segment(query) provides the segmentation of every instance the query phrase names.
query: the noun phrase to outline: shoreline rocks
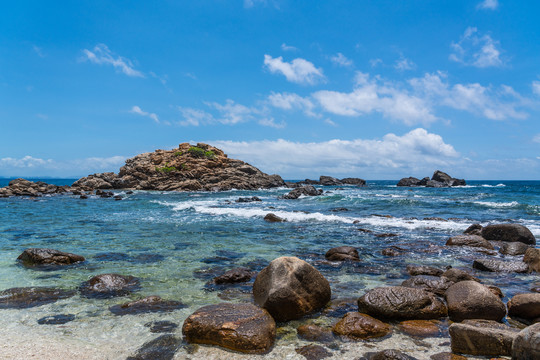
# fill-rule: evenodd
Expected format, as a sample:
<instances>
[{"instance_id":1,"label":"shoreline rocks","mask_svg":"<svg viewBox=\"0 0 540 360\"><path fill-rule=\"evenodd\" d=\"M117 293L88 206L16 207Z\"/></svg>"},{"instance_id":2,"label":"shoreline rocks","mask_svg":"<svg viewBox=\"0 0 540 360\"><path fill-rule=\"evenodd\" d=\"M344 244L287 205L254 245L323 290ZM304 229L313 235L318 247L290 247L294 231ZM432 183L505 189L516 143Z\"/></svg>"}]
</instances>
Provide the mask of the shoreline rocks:
<instances>
[{"instance_id":1,"label":"shoreline rocks","mask_svg":"<svg viewBox=\"0 0 540 360\"><path fill-rule=\"evenodd\" d=\"M86 261L84 257L79 255L64 252L52 249L40 248L27 248L18 256L17 260L20 261L23 266L30 268L48 266L63 266Z\"/></svg>"},{"instance_id":2,"label":"shoreline rocks","mask_svg":"<svg viewBox=\"0 0 540 360\"><path fill-rule=\"evenodd\" d=\"M8 186L0 188L0 198L4 197L17 196L23 196L36 197L46 195L58 194L62 194L67 192L71 190L69 186L59 186L39 181L38 182L34 182L21 178L17 178L9 182Z\"/></svg>"},{"instance_id":3,"label":"shoreline rocks","mask_svg":"<svg viewBox=\"0 0 540 360\"><path fill-rule=\"evenodd\" d=\"M438 188L444 187L465 186L467 181L460 179L454 178L447 174L441 171L436 170L430 179L426 177L422 179L418 179L414 177L402 178L397 184L397 186L404 187L416 187L420 186Z\"/></svg>"},{"instance_id":4,"label":"shoreline rocks","mask_svg":"<svg viewBox=\"0 0 540 360\"><path fill-rule=\"evenodd\" d=\"M445 294L448 307L448 315L450 319L455 322L460 322L466 319L479 319L501 321L506 315L506 307L499 297L494 294L485 286L475 281L468 280L456 283L448 288Z\"/></svg>"}]
</instances>

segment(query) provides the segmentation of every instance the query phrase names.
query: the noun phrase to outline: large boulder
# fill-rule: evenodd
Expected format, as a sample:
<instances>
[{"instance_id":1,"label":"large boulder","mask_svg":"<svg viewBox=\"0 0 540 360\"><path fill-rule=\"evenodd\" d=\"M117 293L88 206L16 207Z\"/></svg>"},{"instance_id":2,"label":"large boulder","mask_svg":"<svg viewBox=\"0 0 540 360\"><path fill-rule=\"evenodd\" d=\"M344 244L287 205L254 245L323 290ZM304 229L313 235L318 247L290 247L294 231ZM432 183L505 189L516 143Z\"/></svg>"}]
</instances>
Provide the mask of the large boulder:
<instances>
[{"instance_id":1,"label":"large boulder","mask_svg":"<svg viewBox=\"0 0 540 360\"><path fill-rule=\"evenodd\" d=\"M540 322L540 293L528 293L526 294L518 294L511 298L507 305L508 307L508 316L524 319L530 322Z\"/></svg>"},{"instance_id":2,"label":"large boulder","mask_svg":"<svg viewBox=\"0 0 540 360\"><path fill-rule=\"evenodd\" d=\"M473 264L473 268L484 271L495 272L509 272L524 273L528 272L529 268L525 262L521 261L504 260L492 258L486 258L474 260Z\"/></svg>"},{"instance_id":3,"label":"large boulder","mask_svg":"<svg viewBox=\"0 0 540 360\"><path fill-rule=\"evenodd\" d=\"M388 335L392 330L391 326L366 314L355 312L349 312L339 321L333 326L333 332L338 335L346 337L350 339L362 339L382 337Z\"/></svg>"},{"instance_id":4,"label":"large boulder","mask_svg":"<svg viewBox=\"0 0 540 360\"><path fill-rule=\"evenodd\" d=\"M72 264L85 261L85 257L78 255L64 252L52 249L40 248L27 248L17 258L24 266L28 267L51 266L59 266Z\"/></svg>"},{"instance_id":5,"label":"large boulder","mask_svg":"<svg viewBox=\"0 0 540 360\"><path fill-rule=\"evenodd\" d=\"M485 248L490 250L494 249L493 245L488 241L480 236L474 235L460 235L456 236L450 237L447 241L445 245L448 246L461 246L478 247Z\"/></svg>"},{"instance_id":6,"label":"large boulder","mask_svg":"<svg viewBox=\"0 0 540 360\"><path fill-rule=\"evenodd\" d=\"M445 295L448 307L448 315L452 321L459 322L468 319L480 319L500 321L506 316L506 307L502 301L487 287L475 281L461 281L448 288Z\"/></svg>"},{"instance_id":7,"label":"large boulder","mask_svg":"<svg viewBox=\"0 0 540 360\"><path fill-rule=\"evenodd\" d=\"M300 318L305 315L323 308L331 298L331 291L329 283L320 272L306 262L296 257L281 257L274 260L258 274L253 285L253 292L255 303L268 310L276 321L286 321Z\"/></svg>"},{"instance_id":8,"label":"large boulder","mask_svg":"<svg viewBox=\"0 0 540 360\"><path fill-rule=\"evenodd\" d=\"M116 274L102 274L93 277L87 281L82 283L79 289L82 296L90 298L109 298L119 296L129 295L130 293L139 289L139 280L135 277Z\"/></svg>"},{"instance_id":9,"label":"large boulder","mask_svg":"<svg viewBox=\"0 0 540 360\"><path fill-rule=\"evenodd\" d=\"M494 321L480 320L466 320L462 323L454 323L449 327L449 331L451 339L451 346L452 352L470 355L483 356L511 356L512 344L519 331L508 326Z\"/></svg>"},{"instance_id":10,"label":"large boulder","mask_svg":"<svg viewBox=\"0 0 540 360\"><path fill-rule=\"evenodd\" d=\"M368 314L377 318L406 320L411 319L435 319L443 317L447 315L447 308L434 294L421 289L398 286L392 286L390 287L380 287L371 290L358 299L358 304L359 312Z\"/></svg>"},{"instance_id":11,"label":"large boulder","mask_svg":"<svg viewBox=\"0 0 540 360\"><path fill-rule=\"evenodd\" d=\"M462 179L458 179L454 178L447 174L441 171L438 170L434 172L434 173L431 180L434 181L444 184L446 186L462 186L466 185L466 181Z\"/></svg>"},{"instance_id":12,"label":"large boulder","mask_svg":"<svg viewBox=\"0 0 540 360\"><path fill-rule=\"evenodd\" d=\"M12 288L0 291L0 309L22 309L39 306L55 302L61 299L65 299L74 296L76 292L72 290L64 290L55 288L37 287L24 287L22 288Z\"/></svg>"},{"instance_id":13,"label":"large boulder","mask_svg":"<svg viewBox=\"0 0 540 360\"><path fill-rule=\"evenodd\" d=\"M413 177L409 177L407 178L403 178L398 181L397 186L404 187L409 187L420 186L420 184L421 180L417 178Z\"/></svg>"},{"instance_id":14,"label":"large boulder","mask_svg":"<svg viewBox=\"0 0 540 360\"><path fill-rule=\"evenodd\" d=\"M535 360L540 359L540 323L536 323L520 331L517 335L512 345L512 360Z\"/></svg>"},{"instance_id":15,"label":"large boulder","mask_svg":"<svg viewBox=\"0 0 540 360\"><path fill-rule=\"evenodd\" d=\"M524 255L523 262L527 264L530 272L531 271L540 272L540 249L536 248L528 248Z\"/></svg>"},{"instance_id":16,"label":"large boulder","mask_svg":"<svg viewBox=\"0 0 540 360\"><path fill-rule=\"evenodd\" d=\"M364 179L358 178L344 178L340 180L343 184L353 185L360 186L364 186L366 185L366 181Z\"/></svg>"},{"instance_id":17,"label":"large boulder","mask_svg":"<svg viewBox=\"0 0 540 360\"><path fill-rule=\"evenodd\" d=\"M149 296L142 299L125 303L123 304L115 305L109 308L112 313L116 315L134 315L144 313L165 312L169 312L185 307L185 305L178 301L170 300L164 300L158 296Z\"/></svg>"},{"instance_id":18,"label":"large boulder","mask_svg":"<svg viewBox=\"0 0 540 360\"><path fill-rule=\"evenodd\" d=\"M432 292L438 295L443 296L446 290L455 283L445 277L441 277L426 275L418 275L410 278L402 282L401 286L423 289L427 291Z\"/></svg>"},{"instance_id":19,"label":"large boulder","mask_svg":"<svg viewBox=\"0 0 540 360\"><path fill-rule=\"evenodd\" d=\"M518 224L496 224L494 225L489 225L482 228L482 237L490 241L498 241L513 242L517 241L522 242L529 245L536 245L536 240L534 236L529 229L522 225Z\"/></svg>"},{"instance_id":20,"label":"large boulder","mask_svg":"<svg viewBox=\"0 0 540 360\"><path fill-rule=\"evenodd\" d=\"M342 246L329 249L325 255L325 259L332 261L359 261L359 256L358 251L354 247L348 246Z\"/></svg>"},{"instance_id":21,"label":"large boulder","mask_svg":"<svg viewBox=\"0 0 540 360\"><path fill-rule=\"evenodd\" d=\"M182 329L185 340L190 343L194 343L215 345L240 352L258 354L268 352L274 344L276 333L276 325L274 320L267 311L251 304L242 304L220 303L222 304L204 306L196 311L185 320Z\"/></svg>"}]
</instances>

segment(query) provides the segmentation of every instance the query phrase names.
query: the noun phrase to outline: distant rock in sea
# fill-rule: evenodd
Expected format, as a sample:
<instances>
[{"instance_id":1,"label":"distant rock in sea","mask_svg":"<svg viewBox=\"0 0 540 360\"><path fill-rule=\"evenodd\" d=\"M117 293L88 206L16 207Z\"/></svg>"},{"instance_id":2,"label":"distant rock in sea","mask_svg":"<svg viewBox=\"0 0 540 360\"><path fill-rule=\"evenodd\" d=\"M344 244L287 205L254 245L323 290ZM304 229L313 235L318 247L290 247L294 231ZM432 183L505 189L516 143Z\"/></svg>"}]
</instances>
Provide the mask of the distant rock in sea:
<instances>
[{"instance_id":1,"label":"distant rock in sea","mask_svg":"<svg viewBox=\"0 0 540 360\"><path fill-rule=\"evenodd\" d=\"M151 153L144 153L127 160L125 165L121 167L118 175L112 172L95 174L84 177L75 182L72 186L83 190L108 189L124 189L174 191L220 191L233 189L250 190L285 186L283 179L278 175L268 175L251 165L240 160L230 159L222 150L206 144L199 143L195 146L183 142L178 148L171 150L157 150Z\"/></svg>"},{"instance_id":2,"label":"distant rock in sea","mask_svg":"<svg viewBox=\"0 0 540 360\"><path fill-rule=\"evenodd\" d=\"M447 174L441 171L437 170L433 174L432 178L426 177L422 179L418 179L414 177L402 178L397 184L397 186L414 187L421 186L438 188L445 187L462 186L466 185L465 179L460 179L454 178Z\"/></svg>"},{"instance_id":3,"label":"distant rock in sea","mask_svg":"<svg viewBox=\"0 0 540 360\"><path fill-rule=\"evenodd\" d=\"M33 182L22 178L18 178L13 180L9 182L8 186L0 188L0 197L19 196L25 196L36 197L49 194L59 194L64 193L70 191L69 186L58 186L39 181L37 182Z\"/></svg>"}]
</instances>

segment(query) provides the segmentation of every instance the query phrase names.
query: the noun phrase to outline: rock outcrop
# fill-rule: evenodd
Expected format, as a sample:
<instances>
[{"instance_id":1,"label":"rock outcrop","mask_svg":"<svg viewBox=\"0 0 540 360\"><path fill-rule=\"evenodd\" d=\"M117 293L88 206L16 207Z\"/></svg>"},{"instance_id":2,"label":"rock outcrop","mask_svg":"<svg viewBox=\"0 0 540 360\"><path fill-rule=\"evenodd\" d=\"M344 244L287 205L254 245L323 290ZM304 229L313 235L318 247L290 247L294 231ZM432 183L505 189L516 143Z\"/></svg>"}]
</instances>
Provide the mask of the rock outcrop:
<instances>
[{"instance_id":1,"label":"rock outcrop","mask_svg":"<svg viewBox=\"0 0 540 360\"><path fill-rule=\"evenodd\" d=\"M297 199L301 196L318 196L322 194L324 190L320 189L317 189L311 185L305 185L307 186L298 187L291 191L287 194L283 195L283 199L287 199L291 200Z\"/></svg>"},{"instance_id":2,"label":"rock outcrop","mask_svg":"<svg viewBox=\"0 0 540 360\"><path fill-rule=\"evenodd\" d=\"M511 298L507 305L508 307L508 316L514 317L525 320L532 323L540 322L540 293L528 293L526 294L518 294Z\"/></svg>"},{"instance_id":3,"label":"rock outcrop","mask_svg":"<svg viewBox=\"0 0 540 360\"><path fill-rule=\"evenodd\" d=\"M9 182L8 186L0 188L0 198L4 197L17 196L25 196L36 197L46 195L57 194L61 194L70 191L70 186L59 186L39 181L37 182L33 182L22 178L18 178L13 180Z\"/></svg>"},{"instance_id":4,"label":"rock outcrop","mask_svg":"<svg viewBox=\"0 0 540 360\"><path fill-rule=\"evenodd\" d=\"M253 285L253 292L255 303L268 310L276 321L286 321L300 318L323 307L330 301L331 291L329 283L320 272L306 262L296 257L281 257L274 260L258 274Z\"/></svg>"},{"instance_id":5,"label":"rock outcrop","mask_svg":"<svg viewBox=\"0 0 540 360\"><path fill-rule=\"evenodd\" d=\"M172 191L218 191L234 189L249 190L285 186L284 182L279 175L267 175L251 165L240 160L229 159L223 151L210 145L200 143L195 146L183 142L178 148L171 150L157 150L151 153L143 153L127 160L125 165L121 167L118 174L110 173L104 173L94 174L80 179L71 186L83 190L106 189L126 189Z\"/></svg>"},{"instance_id":6,"label":"rock outcrop","mask_svg":"<svg viewBox=\"0 0 540 360\"><path fill-rule=\"evenodd\" d=\"M445 187L462 186L466 185L466 180L454 178L447 174L438 170L434 172L434 173L431 179L427 177L422 179L418 179L414 177L402 178L397 184L397 186L401 186L414 187L418 186L433 187L437 188L441 187Z\"/></svg>"},{"instance_id":7,"label":"rock outcrop","mask_svg":"<svg viewBox=\"0 0 540 360\"><path fill-rule=\"evenodd\" d=\"M267 311L251 304L240 304L220 303L222 304L204 306L196 311L185 320L182 330L185 340L190 343L208 344L216 345L239 352L259 354L268 352L273 345L276 334L276 325L274 320Z\"/></svg>"}]
</instances>

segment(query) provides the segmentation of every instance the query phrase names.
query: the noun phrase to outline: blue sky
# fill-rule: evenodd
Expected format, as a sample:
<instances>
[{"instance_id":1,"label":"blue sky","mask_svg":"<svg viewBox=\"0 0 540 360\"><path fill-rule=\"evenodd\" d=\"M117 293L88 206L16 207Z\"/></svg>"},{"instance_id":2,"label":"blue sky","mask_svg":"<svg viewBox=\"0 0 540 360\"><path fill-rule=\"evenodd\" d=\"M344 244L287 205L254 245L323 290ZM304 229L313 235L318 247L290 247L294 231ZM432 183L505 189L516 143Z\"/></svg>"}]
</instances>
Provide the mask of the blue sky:
<instances>
[{"instance_id":1,"label":"blue sky","mask_svg":"<svg viewBox=\"0 0 540 360\"><path fill-rule=\"evenodd\" d=\"M277 173L290 180L324 175L362 177L368 179L396 179L406 176L428 177L436 168L465 179L540 179L540 3L532 0L422 1L209 0L189 1L71 1L51 3L21 0L0 5L0 176L44 176L77 177L96 172L117 171L126 159L143 152L174 147L183 142L206 142L222 148L232 157L242 159L269 173Z\"/></svg>"}]
</instances>

